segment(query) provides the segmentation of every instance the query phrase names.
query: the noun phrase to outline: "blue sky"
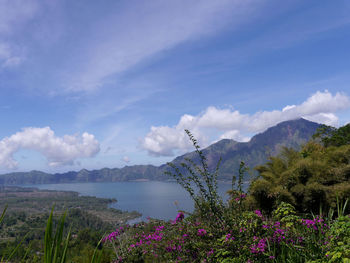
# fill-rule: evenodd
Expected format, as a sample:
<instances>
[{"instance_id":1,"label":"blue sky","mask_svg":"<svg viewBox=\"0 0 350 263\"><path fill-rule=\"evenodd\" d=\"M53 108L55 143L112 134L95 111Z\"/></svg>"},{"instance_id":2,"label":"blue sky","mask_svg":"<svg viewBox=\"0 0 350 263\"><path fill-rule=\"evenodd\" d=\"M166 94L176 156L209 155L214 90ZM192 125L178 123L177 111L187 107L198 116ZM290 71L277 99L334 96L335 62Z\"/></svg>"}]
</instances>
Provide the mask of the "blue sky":
<instances>
[{"instance_id":1,"label":"blue sky","mask_svg":"<svg viewBox=\"0 0 350 263\"><path fill-rule=\"evenodd\" d=\"M283 121L300 117L336 126L348 123L350 118L350 1L297 1L232 0L122 1L78 1L0 0L0 121L0 172L39 170L51 172L109 167L119 167L136 164L161 164L192 148L183 131L189 128L204 147L224 137L246 142L253 135Z\"/></svg>"}]
</instances>

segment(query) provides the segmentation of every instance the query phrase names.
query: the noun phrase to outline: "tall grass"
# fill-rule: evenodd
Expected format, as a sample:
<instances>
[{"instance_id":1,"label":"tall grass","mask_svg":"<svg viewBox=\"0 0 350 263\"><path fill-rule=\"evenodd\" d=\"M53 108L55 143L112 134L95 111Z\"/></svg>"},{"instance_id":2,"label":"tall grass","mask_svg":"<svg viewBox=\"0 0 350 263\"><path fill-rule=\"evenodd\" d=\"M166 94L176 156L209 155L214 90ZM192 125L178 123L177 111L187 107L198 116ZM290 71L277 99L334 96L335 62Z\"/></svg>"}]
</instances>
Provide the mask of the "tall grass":
<instances>
[{"instance_id":1,"label":"tall grass","mask_svg":"<svg viewBox=\"0 0 350 263\"><path fill-rule=\"evenodd\" d=\"M68 245L71 234L71 228L69 231L65 239L63 239L64 223L66 215L66 212L62 215L60 219L54 235L53 230L53 216L54 206L52 209L46 226L44 244L44 263L62 263L66 262L66 258Z\"/></svg>"}]
</instances>

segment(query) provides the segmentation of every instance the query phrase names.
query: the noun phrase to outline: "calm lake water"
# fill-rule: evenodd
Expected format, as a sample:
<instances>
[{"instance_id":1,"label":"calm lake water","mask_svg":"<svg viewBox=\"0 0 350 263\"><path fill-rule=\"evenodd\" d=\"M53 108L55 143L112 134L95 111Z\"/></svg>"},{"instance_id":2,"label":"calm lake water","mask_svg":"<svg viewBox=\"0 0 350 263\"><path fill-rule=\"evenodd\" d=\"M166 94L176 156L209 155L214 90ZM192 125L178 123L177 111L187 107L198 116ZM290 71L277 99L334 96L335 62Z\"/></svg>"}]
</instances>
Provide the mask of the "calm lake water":
<instances>
[{"instance_id":1,"label":"calm lake water","mask_svg":"<svg viewBox=\"0 0 350 263\"><path fill-rule=\"evenodd\" d=\"M95 183L80 183L58 184L49 184L21 185L27 187L35 187L41 189L55 190L74 191L84 195L108 198L114 198L118 201L110 206L125 211L139 211L142 215L142 221L149 217L167 220L175 218L178 210L193 211L193 202L188 193L175 182L168 182L148 181L146 182L117 182ZM231 183L218 183L220 195L225 199L228 197L226 193L227 190L231 189ZM176 208L175 201L178 205Z\"/></svg>"}]
</instances>

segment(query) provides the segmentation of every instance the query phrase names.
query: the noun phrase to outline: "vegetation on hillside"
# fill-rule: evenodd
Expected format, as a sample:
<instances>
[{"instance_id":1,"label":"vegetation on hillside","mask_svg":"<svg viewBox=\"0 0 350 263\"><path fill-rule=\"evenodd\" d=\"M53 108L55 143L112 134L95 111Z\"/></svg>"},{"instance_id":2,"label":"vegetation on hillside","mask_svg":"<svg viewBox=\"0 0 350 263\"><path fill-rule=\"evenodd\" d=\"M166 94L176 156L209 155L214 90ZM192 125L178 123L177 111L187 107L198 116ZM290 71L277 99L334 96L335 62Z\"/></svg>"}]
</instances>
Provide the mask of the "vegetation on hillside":
<instances>
[{"instance_id":1,"label":"vegetation on hillside","mask_svg":"<svg viewBox=\"0 0 350 263\"><path fill-rule=\"evenodd\" d=\"M339 129L330 129L323 127L318 131L316 141L309 141L299 152L286 147L280 156L271 158L265 165L257 167L259 175L252 183L247 193L242 192L242 184L246 168L244 162L240 163L237 181L232 183L229 202L225 203L217 193L217 180L220 161L214 173L208 169L207 159L191 134L187 132L195 147L199 162L186 158L180 165L170 164L171 169L168 173L189 193L195 203L195 209L193 213L180 212L173 221L152 220L131 226L127 225L119 227L105 236L102 243L97 242L98 238L85 235L87 244L91 238L97 240L92 246L82 248L90 255L83 260L74 258L82 251L70 250L69 243L70 231L63 235L63 222L70 222L68 218L57 225L58 236L52 234L50 238L46 238L45 247L58 248L59 260L63 259L67 248L66 262L101 262L105 260L115 262L220 262L224 263L247 262L350 262L350 217L349 213L350 147L348 138L350 129L346 126ZM52 233L51 215L45 233ZM52 262L52 252L48 257L45 249L45 263ZM63 242L55 241L56 237ZM107 253L106 257L99 256ZM67 237L66 241L61 237ZM99 249L102 244L103 250Z\"/></svg>"},{"instance_id":2,"label":"vegetation on hillside","mask_svg":"<svg viewBox=\"0 0 350 263\"><path fill-rule=\"evenodd\" d=\"M251 199L258 208L270 212L279 203L283 201L292 204L299 213L308 212L318 213L320 209L327 211L331 208L336 209L337 198L341 200L350 196L350 145L332 146L327 147L311 141L304 146L300 152L289 149L285 149L281 155L277 157L271 157L267 164L257 167L259 174L259 178L252 183L249 191Z\"/></svg>"},{"instance_id":3,"label":"vegetation on hillside","mask_svg":"<svg viewBox=\"0 0 350 263\"><path fill-rule=\"evenodd\" d=\"M55 228L59 223L59 217L66 213L64 224L64 234L68 233L69 228L71 228L71 235L67 254L68 262L87 262L92 256L94 249L103 235L112 230L119 225L125 224L126 221L141 216L136 212L123 212L119 210L107 207L116 200L112 199L91 197L89 196L80 196L75 192L69 192L42 190L31 188L12 187L0 187L0 211L8 205L6 213L3 217L0 227L0 258L8 259L12 252L22 240L21 245L13 256L11 262L20 262L21 258L25 262L42 262L44 249L45 226L49 218L49 213L54 203L55 205L55 212L52 221ZM110 262L109 251L104 252L104 262Z\"/></svg>"}]
</instances>

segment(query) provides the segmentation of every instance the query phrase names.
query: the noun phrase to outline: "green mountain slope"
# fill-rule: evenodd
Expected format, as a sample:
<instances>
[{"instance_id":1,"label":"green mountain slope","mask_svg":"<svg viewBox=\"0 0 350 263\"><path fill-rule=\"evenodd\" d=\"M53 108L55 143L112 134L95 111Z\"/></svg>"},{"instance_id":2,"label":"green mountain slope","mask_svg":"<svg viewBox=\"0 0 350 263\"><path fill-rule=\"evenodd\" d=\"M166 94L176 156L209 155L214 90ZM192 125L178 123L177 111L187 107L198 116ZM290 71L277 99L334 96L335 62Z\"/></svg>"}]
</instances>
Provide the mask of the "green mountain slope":
<instances>
[{"instance_id":1,"label":"green mountain slope","mask_svg":"<svg viewBox=\"0 0 350 263\"><path fill-rule=\"evenodd\" d=\"M264 132L256 135L248 142L238 142L227 139L221 140L211 145L203 150L208 160L209 168L214 170L219 159L221 156L222 160L219 176L219 179L230 180L233 174L237 173L240 161L244 161L248 167L252 168L266 162L269 156L278 154L283 146L292 147L296 149L309 140L319 126L319 124L302 119L286 121L268 129ZM155 180L166 180L170 179L163 174L168 166L164 164L158 167L151 165L142 165L126 166L122 168L105 168L98 170L89 171L85 169L77 172L73 171L59 174L49 174L38 171L12 173L0 175L0 184L29 184L52 183L87 182L129 181L142 179ZM197 156L193 152L174 158L173 163L178 164L182 162L185 158L190 158L198 161Z\"/></svg>"}]
</instances>

